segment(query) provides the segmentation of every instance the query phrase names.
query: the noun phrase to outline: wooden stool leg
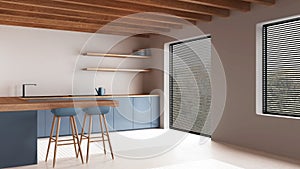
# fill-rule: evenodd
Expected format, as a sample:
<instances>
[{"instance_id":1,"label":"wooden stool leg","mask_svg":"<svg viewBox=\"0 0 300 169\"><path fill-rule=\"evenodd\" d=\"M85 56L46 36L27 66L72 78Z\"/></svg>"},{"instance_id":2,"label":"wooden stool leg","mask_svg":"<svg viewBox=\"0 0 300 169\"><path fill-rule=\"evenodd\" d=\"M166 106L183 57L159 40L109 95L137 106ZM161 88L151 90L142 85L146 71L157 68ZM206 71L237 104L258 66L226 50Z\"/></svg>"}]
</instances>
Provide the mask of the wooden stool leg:
<instances>
[{"instance_id":1,"label":"wooden stool leg","mask_svg":"<svg viewBox=\"0 0 300 169\"><path fill-rule=\"evenodd\" d=\"M108 140L111 153L112 159L114 159L114 156L111 143L108 129L107 124L107 122L104 114L102 114L103 119L105 126L107 138Z\"/></svg>"},{"instance_id":2,"label":"wooden stool leg","mask_svg":"<svg viewBox=\"0 0 300 169\"><path fill-rule=\"evenodd\" d=\"M56 117L58 118L56 132L56 136L55 145L54 152L53 165L53 169L55 166L56 160L56 156L57 148L58 140L60 128L61 117Z\"/></svg>"},{"instance_id":3,"label":"wooden stool leg","mask_svg":"<svg viewBox=\"0 0 300 169\"><path fill-rule=\"evenodd\" d=\"M72 137L75 151L75 155L77 159L78 158L78 154L76 146L75 136L74 129L75 131L74 126L72 121L72 117L68 118L70 119L70 125L72 133Z\"/></svg>"},{"instance_id":4,"label":"wooden stool leg","mask_svg":"<svg viewBox=\"0 0 300 169\"><path fill-rule=\"evenodd\" d=\"M78 151L81 158L82 164L84 164L82 153L81 147L78 134L77 126L76 121L74 117L75 116L71 116L73 127L74 125L74 130L77 141L78 147Z\"/></svg>"},{"instance_id":5,"label":"wooden stool leg","mask_svg":"<svg viewBox=\"0 0 300 169\"><path fill-rule=\"evenodd\" d=\"M103 144L104 154L106 154L105 139L104 141L105 137L104 139L104 133L102 119L101 115L99 115L100 123L101 132L102 136L102 140Z\"/></svg>"},{"instance_id":6,"label":"wooden stool leg","mask_svg":"<svg viewBox=\"0 0 300 169\"><path fill-rule=\"evenodd\" d=\"M85 113L84 117L83 124L81 132L80 140L79 144L81 145L83 139L85 126L86 122L86 118L87 116ZM78 159L78 155L77 153L77 157Z\"/></svg>"},{"instance_id":7,"label":"wooden stool leg","mask_svg":"<svg viewBox=\"0 0 300 169\"><path fill-rule=\"evenodd\" d=\"M88 163L89 155L90 142L90 138L92 127L92 115L89 115L89 125L88 136L87 140L88 138L87 146L87 150L86 163Z\"/></svg>"},{"instance_id":8,"label":"wooden stool leg","mask_svg":"<svg viewBox=\"0 0 300 169\"><path fill-rule=\"evenodd\" d=\"M50 133L49 141L47 150L46 157L45 161L47 162L49 152L51 144L53 133L56 120L56 116L53 117L52 125Z\"/></svg>"}]
</instances>

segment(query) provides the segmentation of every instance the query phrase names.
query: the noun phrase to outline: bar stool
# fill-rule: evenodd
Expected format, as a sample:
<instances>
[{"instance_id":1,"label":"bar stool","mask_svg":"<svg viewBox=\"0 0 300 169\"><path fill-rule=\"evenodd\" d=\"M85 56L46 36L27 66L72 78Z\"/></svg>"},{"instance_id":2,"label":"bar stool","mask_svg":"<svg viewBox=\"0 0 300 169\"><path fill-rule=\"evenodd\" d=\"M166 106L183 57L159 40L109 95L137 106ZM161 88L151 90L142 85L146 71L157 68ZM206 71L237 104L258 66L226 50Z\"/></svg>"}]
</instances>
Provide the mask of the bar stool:
<instances>
[{"instance_id":1,"label":"bar stool","mask_svg":"<svg viewBox=\"0 0 300 169\"><path fill-rule=\"evenodd\" d=\"M75 118L73 117L77 115L77 113L78 109L72 108L57 108L59 109L55 109L51 110L54 116L53 119L52 124L49 141L47 150L46 159L45 161L47 162L49 152L50 148L52 142L55 142L54 152L53 165L53 169L55 166L56 160L57 146L69 145L73 144L74 146L76 158L78 158L78 154L80 155L82 163L84 163L81 148L79 142L78 132ZM59 140L60 123L62 117L69 117L70 119L70 123L72 134L72 139L69 139ZM53 135L55 124L57 118L56 131L56 135L54 139L53 136ZM78 146L78 151L77 153L76 143ZM59 145L59 142L66 142L64 143L60 143Z\"/></svg>"},{"instance_id":2,"label":"bar stool","mask_svg":"<svg viewBox=\"0 0 300 169\"><path fill-rule=\"evenodd\" d=\"M104 107L92 107L83 109L84 113L85 112L83 124L81 133L80 144L81 144L83 139L87 139L87 150L86 163L88 163L89 157L89 153L90 143L93 142L98 142L102 141L103 145L104 153L105 155L106 153L105 141L108 141L110 149L112 159L114 159L114 156L111 143L108 129L109 130L107 126L107 123L105 115L110 111L110 107L102 106ZM94 116L95 115L99 115L101 133L101 137L91 137L92 127L92 116ZM87 137L84 133L87 115L89 118L89 125L88 134ZM104 122L104 125L106 132L105 134L103 128L103 123L101 122ZM104 136L106 136L107 139L106 140Z\"/></svg>"}]
</instances>

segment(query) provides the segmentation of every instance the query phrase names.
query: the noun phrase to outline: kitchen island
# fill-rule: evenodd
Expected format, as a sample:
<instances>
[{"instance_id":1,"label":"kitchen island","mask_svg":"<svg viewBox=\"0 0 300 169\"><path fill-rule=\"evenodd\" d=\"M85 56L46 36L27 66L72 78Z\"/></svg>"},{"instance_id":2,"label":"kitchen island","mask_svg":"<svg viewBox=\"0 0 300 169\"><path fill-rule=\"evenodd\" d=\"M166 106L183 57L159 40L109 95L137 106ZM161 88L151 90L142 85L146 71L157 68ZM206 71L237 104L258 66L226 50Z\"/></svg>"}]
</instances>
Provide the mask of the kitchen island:
<instances>
[{"instance_id":1,"label":"kitchen island","mask_svg":"<svg viewBox=\"0 0 300 169\"><path fill-rule=\"evenodd\" d=\"M18 97L0 97L0 131L1 135L0 144L0 168L20 166L24 165L37 164L37 138L38 128L37 124L38 114L39 110L49 110L57 108L62 108L75 107L82 108L96 106L104 106L117 107L119 104L119 102L114 100L80 100L72 99L68 100L52 99L47 99L39 100L39 98L28 100Z\"/></svg>"},{"instance_id":2,"label":"kitchen island","mask_svg":"<svg viewBox=\"0 0 300 169\"><path fill-rule=\"evenodd\" d=\"M51 124L53 117L51 110L57 108L78 107L80 108L96 106L109 106L112 108L106 117L110 131L117 131L132 130L150 128L156 128L160 127L160 99L159 95L141 94L137 95L116 95L94 96L58 96L28 97L24 98L16 97L0 97L0 133L2 134L2 138L0 142L0 168L20 166L33 164L37 164L37 139L49 137ZM65 119L62 119L61 124L61 130L60 134L67 136L71 134L69 120ZM76 118L78 130L81 131L84 112L79 111ZM99 126L98 119L95 119L92 127L94 132L99 132Z\"/></svg>"}]
</instances>

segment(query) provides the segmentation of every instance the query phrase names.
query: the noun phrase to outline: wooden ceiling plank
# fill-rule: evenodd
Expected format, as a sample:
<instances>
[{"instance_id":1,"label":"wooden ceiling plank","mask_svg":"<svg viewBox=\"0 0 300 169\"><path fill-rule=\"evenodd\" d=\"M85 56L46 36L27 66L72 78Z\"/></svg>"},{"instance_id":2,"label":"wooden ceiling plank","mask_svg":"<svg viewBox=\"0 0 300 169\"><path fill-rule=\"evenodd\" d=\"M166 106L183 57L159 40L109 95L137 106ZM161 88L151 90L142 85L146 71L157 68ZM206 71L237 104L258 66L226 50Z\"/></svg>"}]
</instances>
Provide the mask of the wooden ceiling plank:
<instances>
[{"instance_id":1,"label":"wooden ceiling plank","mask_svg":"<svg viewBox=\"0 0 300 169\"><path fill-rule=\"evenodd\" d=\"M164 16L163 17L159 17L153 18L154 17L143 18L131 16L127 16L128 15L132 14L132 12L124 11L120 10L116 10L104 8L85 6L85 7L78 5L74 4L70 4L66 5L65 3L53 1L45 0L0 0L0 2L7 2L7 3L23 5L41 7L58 10L66 10L72 13L88 14L97 15L103 16L104 15L111 17L115 17L118 18L126 16L129 17L127 18L132 18L142 20L149 20L159 22L174 24L181 24L176 22L172 21L173 18Z\"/></svg>"},{"instance_id":2,"label":"wooden ceiling plank","mask_svg":"<svg viewBox=\"0 0 300 169\"><path fill-rule=\"evenodd\" d=\"M269 6L272 5L274 5L276 1L274 0L242 0L248 2L256 3Z\"/></svg>"},{"instance_id":3,"label":"wooden ceiling plank","mask_svg":"<svg viewBox=\"0 0 300 169\"><path fill-rule=\"evenodd\" d=\"M41 28L49 29L60 30L72 31L81 32L94 33L98 30L96 29L87 29L72 27L56 25L56 26L46 24L36 23L31 23L19 21L1 20L4 18L0 15L0 24L3 25L19 26L24 27Z\"/></svg>"},{"instance_id":4,"label":"wooden ceiling plank","mask_svg":"<svg viewBox=\"0 0 300 169\"><path fill-rule=\"evenodd\" d=\"M102 7L120 10L120 9L135 12L153 12L164 13L168 14L173 15L187 19L197 20L206 21L211 21L211 16L202 14L187 12L169 9L156 7L150 7L145 5L135 4L130 4L125 2L109 1L89 0L83 0L85 1L79 0L53 0L56 1L68 3L81 5Z\"/></svg>"},{"instance_id":5,"label":"wooden ceiling plank","mask_svg":"<svg viewBox=\"0 0 300 169\"><path fill-rule=\"evenodd\" d=\"M250 11L251 5L249 2L233 0L180 0L180 1L192 3L198 4L211 6L221 8L237 10L242 11Z\"/></svg>"},{"instance_id":6,"label":"wooden ceiling plank","mask_svg":"<svg viewBox=\"0 0 300 169\"><path fill-rule=\"evenodd\" d=\"M62 16L56 16L45 14L39 14L28 11L21 11L9 10L1 9L1 6L0 8L0 14L6 14L18 16L24 16L41 18L48 19L52 19L66 21L70 21L86 23L99 24L97 25L103 26L107 25L108 26L113 26L129 28L134 28L147 30L151 31L164 32L168 32L171 30L167 28L159 28L150 26L136 25L128 23L126 23L110 22L108 25L108 22L100 21L89 21L85 19L71 18L66 17Z\"/></svg>"},{"instance_id":7,"label":"wooden ceiling plank","mask_svg":"<svg viewBox=\"0 0 300 169\"><path fill-rule=\"evenodd\" d=\"M108 22L117 19L118 17L109 16L105 15L94 15L90 14L82 13L71 12L67 10L57 10L52 8L42 7L37 6L29 4L28 5L16 3L17 2L9 2L1 0L0 1L1 3L0 8L3 9L8 9L18 11L28 11L33 12L39 14L46 14L60 16L68 17L72 18L87 19L102 21L106 21Z\"/></svg>"},{"instance_id":8,"label":"wooden ceiling plank","mask_svg":"<svg viewBox=\"0 0 300 169\"><path fill-rule=\"evenodd\" d=\"M118 17L112 17L105 15L97 15L82 13L76 13L64 10L58 10L49 8L32 6L30 5L24 5L7 3L0 0L1 4L0 9L5 9L13 11L18 11L29 12L39 14L43 14L53 16L57 16L64 17L67 19L82 19L88 21L94 22L98 21L101 22L105 22L107 23L113 20L118 19ZM160 22L144 20L129 18L125 18L127 19L118 20L118 23L126 23L134 25L138 25L149 26L160 28L166 28L171 29L169 28L181 29L183 25L177 24L172 24Z\"/></svg>"},{"instance_id":9,"label":"wooden ceiling plank","mask_svg":"<svg viewBox=\"0 0 300 169\"><path fill-rule=\"evenodd\" d=\"M136 4L146 5L152 7L162 7L168 9L172 9L182 11L197 13L223 17L227 17L230 15L230 11L226 9L218 8L204 5L194 4L179 1L171 0L116 0L118 1Z\"/></svg>"},{"instance_id":10,"label":"wooden ceiling plank","mask_svg":"<svg viewBox=\"0 0 300 169\"><path fill-rule=\"evenodd\" d=\"M5 21L1 20L1 15L0 18L0 23L2 23L4 25L19 26L24 27L39 28L53 30L60 30L67 31L91 33L97 33L114 35L131 36L133 35L138 37L142 37L149 38L149 35L145 34L144 35L142 34L135 35L131 33L119 31L118 32L112 31L108 31L96 32L99 30L93 29L86 29L73 27L61 26L57 26L59 25L54 26L46 24L34 23L23 22Z\"/></svg>"},{"instance_id":11,"label":"wooden ceiling plank","mask_svg":"<svg viewBox=\"0 0 300 169\"><path fill-rule=\"evenodd\" d=\"M57 26L75 28L78 29L80 28L84 30L86 29L93 30L99 30L100 32L104 31L108 31L134 33L140 34L147 33L152 33L150 32L145 32L145 30L141 29L132 28L115 26L105 26L101 28L102 25L87 23L76 22L70 21L65 21L50 19L37 18L33 17L23 16L18 16L7 14L0 14L0 23L1 25L1 21L12 22L16 22L32 24L40 24L47 25L55 27ZM27 26L25 25L19 25L22 26Z\"/></svg>"},{"instance_id":12,"label":"wooden ceiling plank","mask_svg":"<svg viewBox=\"0 0 300 169\"><path fill-rule=\"evenodd\" d=\"M183 26L180 24L172 24L160 22L153 21L147 20L142 20L131 18L123 18L125 19L120 19L117 21L115 22L122 23L127 23L139 25L143 25L145 26L150 25L158 27L167 28L181 29Z\"/></svg>"}]
</instances>

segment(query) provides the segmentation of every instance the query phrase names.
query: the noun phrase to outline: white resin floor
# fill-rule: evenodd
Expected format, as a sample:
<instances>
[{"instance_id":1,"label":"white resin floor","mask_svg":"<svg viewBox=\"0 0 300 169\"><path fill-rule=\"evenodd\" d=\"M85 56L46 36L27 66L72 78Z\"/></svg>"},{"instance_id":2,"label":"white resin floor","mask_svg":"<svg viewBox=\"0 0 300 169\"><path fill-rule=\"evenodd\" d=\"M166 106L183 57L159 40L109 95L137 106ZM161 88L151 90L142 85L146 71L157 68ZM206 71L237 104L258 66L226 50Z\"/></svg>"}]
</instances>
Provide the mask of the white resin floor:
<instances>
[{"instance_id":1,"label":"white resin floor","mask_svg":"<svg viewBox=\"0 0 300 169\"><path fill-rule=\"evenodd\" d=\"M75 158L73 146L64 146L58 148L58 157L55 168L74 169L92 169L96 168L103 169L197 169L272 169L300 169L300 164L295 161L255 151L229 145L213 142L208 138L200 136L172 130L153 129L149 130L142 130L122 132L115 132L111 133L113 148L116 159L111 161L110 154L104 155L102 144L98 143L92 143L90 160L88 164L81 164L80 160ZM40 169L52 168L53 147L51 148L50 157L47 163L44 160L46 152L48 139L38 139L38 152L39 164L30 166L18 167L20 169ZM82 146L84 157L86 153L86 147L85 142Z\"/></svg>"}]
</instances>

